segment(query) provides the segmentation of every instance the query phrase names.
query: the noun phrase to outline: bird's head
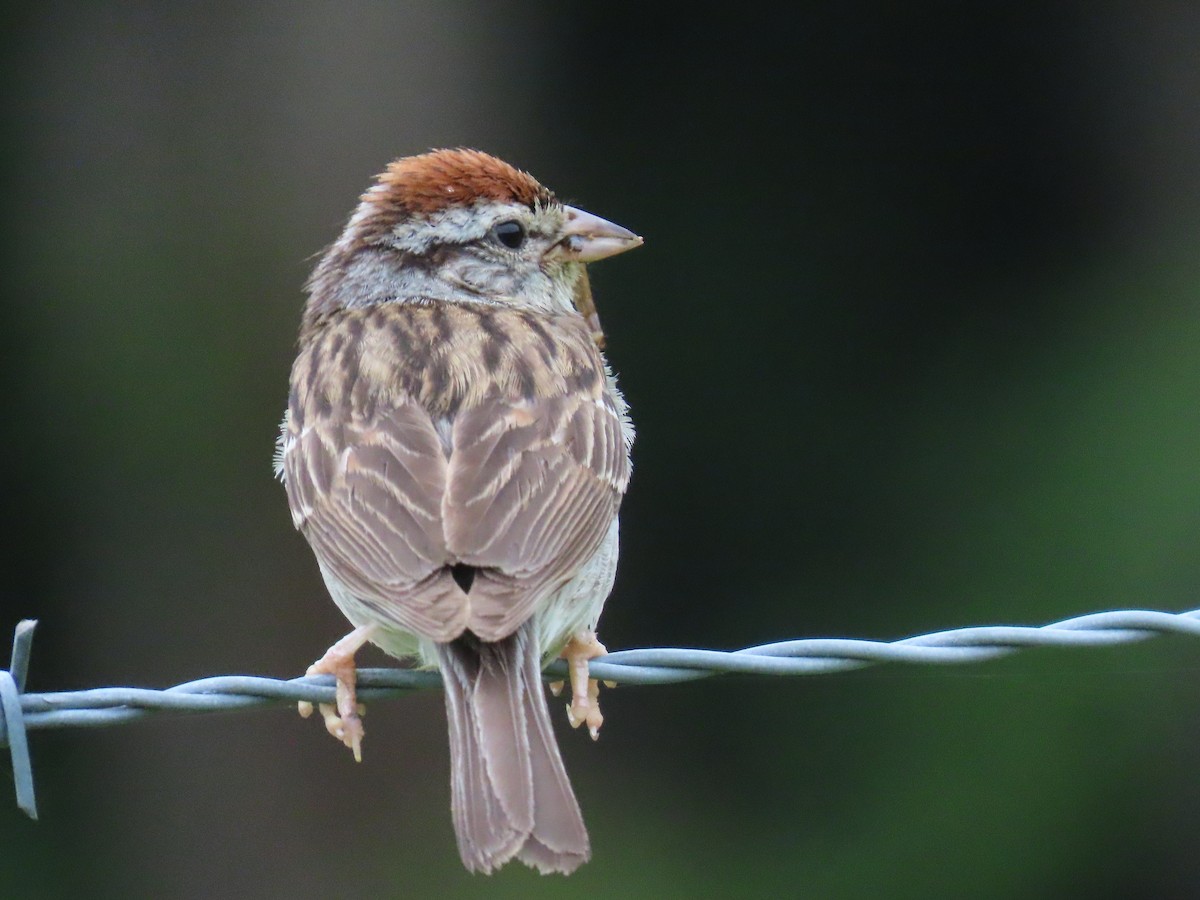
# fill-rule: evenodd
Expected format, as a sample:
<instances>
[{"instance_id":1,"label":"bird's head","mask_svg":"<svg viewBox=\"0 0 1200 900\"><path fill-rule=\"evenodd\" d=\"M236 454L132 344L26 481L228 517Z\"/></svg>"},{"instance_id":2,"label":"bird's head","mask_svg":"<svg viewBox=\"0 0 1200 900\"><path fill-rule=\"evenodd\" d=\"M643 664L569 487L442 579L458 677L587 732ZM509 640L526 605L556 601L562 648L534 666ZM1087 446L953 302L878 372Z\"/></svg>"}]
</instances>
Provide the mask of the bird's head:
<instances>
[{"instance_id":1,"label":"bird's head","mask_svg":"<svg viewBox=\"0 0 1200 900\"><path fill-rule=\"evenodd\" d=\"M529 174L481 151L453 148L395 160L367 190L338 240L331 246L311 277L304 326L309 329L335 310L391 302L451 302L508 305L550 314L576 312L595 320L584 265L641 245L642 239L625 228L563 203Z\"/></svg>"}]
</instances>

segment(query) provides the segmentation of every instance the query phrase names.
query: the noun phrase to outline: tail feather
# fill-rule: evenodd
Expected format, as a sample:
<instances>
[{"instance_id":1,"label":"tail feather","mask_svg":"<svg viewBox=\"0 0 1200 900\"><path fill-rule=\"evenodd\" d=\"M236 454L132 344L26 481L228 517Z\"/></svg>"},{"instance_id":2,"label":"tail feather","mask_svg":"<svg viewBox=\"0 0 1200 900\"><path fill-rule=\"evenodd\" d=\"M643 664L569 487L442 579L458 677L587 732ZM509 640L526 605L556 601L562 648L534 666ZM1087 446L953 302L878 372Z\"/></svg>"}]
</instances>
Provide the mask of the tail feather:
<instances>
[{"instance_id":1,"label":"tail feather","mask_svg":"<svg viewBox=\"0 0 1200 900\"><path fill-rule=\"evenodd\" d=\"M472 871L492 872L514 857L542 872L570 873L591 856L586 829L558 750L540 677L540 656L532 635L532 623L526 623L514 634L498 642L483 642L469 635L437 647L445 686L451 750L452 814L463 864Z\"/></svg>"},{"instance_id":2,"label":"tail feather","mask_svg":"<svg viewBox=\"0 0 1200 900\"><path fill-rule=\"evenodd\" d=\"M526 713L534 794L535 819L531 837L536 843L562 858L564 864L573 860L569 872L590 858L590 845L586 828L561 757L553 730L541 677L539 652L535 648L525 659L525 680L535 688L525 693ZM522 856L529 865L538 865Z\"/></svg>"},{"instance_id":3,"label":"tail feather","mask_svg":"<svg viewBox=\"0 0 1200 900\"><path fill-rule=\"evenodd\" d=\"M452 817L463 863L470 870L488 872L501 865L515 854L521 842L521 834L512 828L487 774L478 734L478 728L472 696L476 672L470 665L473 661L444 653L441 664L445 686L451 760Z\"/></svg>"}]
</instances>

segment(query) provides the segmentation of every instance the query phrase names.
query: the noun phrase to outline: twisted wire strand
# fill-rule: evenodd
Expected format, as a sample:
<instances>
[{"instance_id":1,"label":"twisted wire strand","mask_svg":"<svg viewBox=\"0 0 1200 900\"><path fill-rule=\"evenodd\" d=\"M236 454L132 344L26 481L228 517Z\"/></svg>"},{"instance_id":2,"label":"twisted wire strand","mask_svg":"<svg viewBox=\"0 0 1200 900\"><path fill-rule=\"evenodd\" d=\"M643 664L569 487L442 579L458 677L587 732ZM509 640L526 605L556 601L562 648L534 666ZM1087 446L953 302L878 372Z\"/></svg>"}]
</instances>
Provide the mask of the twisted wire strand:
<instances>
[{"instance_id":1,"label":"twisted wire strand","mask_svg":"<svg viewBox=\"0 0 1200 900\"><path fill-rule=\"evenodd\" d=\"M989 661L1035 647L1103 647L1132 643L1171 633L1200 637L1199 609L1178 613L1149 610L1118 610L1084 615L1040 626L975 626L930 633L892 641L818 638L775 642L732 651L671 648L633 649L613 652L590 664L592 677L624 684L668 684L733 673L755 675L814 675L847 671L882 663L925 665L959 665ZM333 676L323 675L282 680L244 675L208 677L160 690L121 687L45 693L25 693L24 687L35 621L26 619L17 626L10 669L0 671L0 747L9 746L19 808L37 819L26 732L43 728L96 727L129 721L162 712L211 712L302 701L332 704L335 692ZM358 670L359 698L365 702L441 685L437 672L390 668ZM566 664L558 660L545 670L548 678L566 678Z\"/></svg>"}]
</instances>

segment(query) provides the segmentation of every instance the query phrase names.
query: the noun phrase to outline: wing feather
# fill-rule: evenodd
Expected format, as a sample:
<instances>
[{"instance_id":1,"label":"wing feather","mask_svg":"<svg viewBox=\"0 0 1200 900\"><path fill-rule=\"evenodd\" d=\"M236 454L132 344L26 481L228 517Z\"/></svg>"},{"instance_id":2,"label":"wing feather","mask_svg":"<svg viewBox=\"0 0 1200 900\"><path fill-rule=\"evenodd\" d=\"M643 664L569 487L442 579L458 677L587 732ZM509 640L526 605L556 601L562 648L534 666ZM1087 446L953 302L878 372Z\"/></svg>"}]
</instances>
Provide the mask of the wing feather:
<instances>
[{"instance_id":1,"label":"wing feather","mask_svg":"<svg viewBox=\"0 0 1200 900\"><path fill-rule=\"evenodd\" d=\"M496 641L516 631L548 595L570 579L600 549L629 479L628 430L621 402L585 327L571 321L557 326L559 368L546 372L544 354L522 348L522 315L496 312L486 328L479 327L481 313L455 310L454 353L432 338L429 307L403 305L371 309L317 334L297 360L281 459L293 516L309 540L323 569L389 625L439 641L453 640L468 628L485 641ZM509 337L496 354L500 367L488 375L479 365L484 339L499 334ZM477 568L468 595L455 583L449 567L461 563ZM446 395L429 394L429 371L449 372ZM384 335L398 335L409 356L389 352ZM525 377L519 370L533 361L544 367Z\"/></svg>"},{"instance_id":2,"label":"wing feather","mask_svg":"<svg viewBox=\"0 0 1200 900\"><path fill-rule=\"evenodd\" d=\"M446 480L446 460L430 415L411 398L388 408L376 403L368 420L351 415L349 421L335 425L319 422L295 437L283 460L291 506L308 511L301 526L323 567L388 624L439 640L454 639L464 628L470 602L445 569L450 560L441 522L441 502Z\"/></svg>"},{"instance_id":3,"label":"wing feather","mask_svg":"<svg viewBox=\"0 0 1200 900\"><path fill-rule=\"evenodd\" d=\"M481 568L471 591L470 629L485 640L496 640L512 632L531 615L541 601L567 581L597 551L617 511L629 474L624 440L610 440L620 429L620 415L610 398L569 394L520 404L497 398L461 413L455 423L454 441L443 508L448 547L460 561ZM496 434L498 422L505 432Z\"/></svg>"}]
</instances>

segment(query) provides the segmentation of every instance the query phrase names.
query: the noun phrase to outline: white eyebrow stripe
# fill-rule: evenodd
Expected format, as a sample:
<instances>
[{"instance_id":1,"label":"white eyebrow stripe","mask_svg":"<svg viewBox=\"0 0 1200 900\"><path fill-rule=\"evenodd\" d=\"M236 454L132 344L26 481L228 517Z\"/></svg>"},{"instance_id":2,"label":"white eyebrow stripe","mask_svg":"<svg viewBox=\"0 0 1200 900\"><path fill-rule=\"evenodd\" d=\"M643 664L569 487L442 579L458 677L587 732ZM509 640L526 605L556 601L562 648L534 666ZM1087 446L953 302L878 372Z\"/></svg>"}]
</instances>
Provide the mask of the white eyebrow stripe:
<instances>
[{"instance_id":1,"label":"white eyebrow stripe","mask_svg":"<svg viewBox=\"0 0 1200 900\"><path fill-rule=\"evenodd\" d=\"M391 229L391 245L402 251L423 254L433 245L466 243L483 238L493 224L506 218L513 218L529 223L531 214L528 207L516 203L498 204L493 201L479 201L469 206L456 205L429 215L402 219ZM481 214L481 208L486 208L486 214Z\"/></svg>"}]
</instances>

